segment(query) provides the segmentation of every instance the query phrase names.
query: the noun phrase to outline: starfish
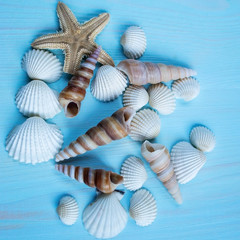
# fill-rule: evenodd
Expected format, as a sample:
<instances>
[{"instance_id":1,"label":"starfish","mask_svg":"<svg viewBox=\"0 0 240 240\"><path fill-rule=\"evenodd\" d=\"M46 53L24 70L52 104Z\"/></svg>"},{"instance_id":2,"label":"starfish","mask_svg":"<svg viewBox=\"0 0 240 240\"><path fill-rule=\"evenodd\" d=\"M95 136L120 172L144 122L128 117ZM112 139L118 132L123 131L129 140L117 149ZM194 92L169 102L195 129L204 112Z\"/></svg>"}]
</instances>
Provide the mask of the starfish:
<instances>
[{"instance_id":1,"label":"starfish","mask_svg":"<svg viewBox=\"0 0 240 240\"><path fill-rule=\"evenodd\" d=\"M98 46L94 41L97 35L101 32L108 22L110 17L109 13L103 13L96 17L88 21L83 24L79 24L73 13L71 11L63 2L59 2L57 6L57 13L62 31L58 33L44 35L36 39L32 44L32 48L43 49L60 49L64 50L65 54L64 68L63 71L67 73L74 74L78 69L83 56L87 56L91 54ZM114 63L111 57L103 50L102 50L99 56L98 61L104 65L106 64L114 66Z\"/></svg>"}]
</instances>

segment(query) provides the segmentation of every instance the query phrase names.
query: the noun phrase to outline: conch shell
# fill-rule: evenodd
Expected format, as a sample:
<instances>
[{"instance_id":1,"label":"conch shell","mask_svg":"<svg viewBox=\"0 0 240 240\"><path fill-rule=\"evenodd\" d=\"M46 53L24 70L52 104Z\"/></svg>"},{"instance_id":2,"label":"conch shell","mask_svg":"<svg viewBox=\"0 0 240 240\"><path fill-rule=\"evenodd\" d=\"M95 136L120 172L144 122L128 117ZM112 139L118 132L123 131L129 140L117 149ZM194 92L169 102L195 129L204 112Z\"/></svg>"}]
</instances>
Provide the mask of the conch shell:
<instances>
[{"instance_id":1,"label":"conch shell","mask_svg":"<svg viewBox=\"0 0 240 240\"><path fill-rule=\"evenodd\" d=\"M81 102L84 98L86 93L86 88L89 86L90 80L93 76L93 72L95 68L97 61L99 55L101 51L101 47L98 47L86 60L85 62L81 64L80 68L71 79L68 84L68 86L63 89L59 96L59 101L62 106L64 109L65 115L70 118L76 116L80 110Z\"/></svg>"},{"instance_id":2,"label":"conch shell","mask_svg":"<svg viewBox=\"0 0 240 240\"><path fill-rule=\"evenodd\" d=\"M61 161L65 159L68 159L84 153L87 151L92 150L100 146L108 144L113 140L121 139L125 137L129 134L130 130L130 124L135 113L135 110L129 107L124 107L113 113L111 117L108 117L104 119L96 126L90 129L83 135L79 137L74 141L67 147L61 151L56 155L56 162Z\"/></svg>"},{"instance_id":3,"label":"conch shell","mask_svg":"<svg viewBox=\"0 0 240 240\"><path fill-rule=\"evenodd\" d=\"M182 78L193 76L197 74L194 70L181 67L179 67L171 65L167 65L158 63L159 64L148 62L142 62L137 60L131 59L127 59L122 61L117 65L117 68L121 71L126 74L131 84L138 85L144 85L149 83L152 84L156 84L160 82L167 82L171 80L176 80Z\"/></svg>"},{"instance_id":4,"label":"conch shell","mask_svg":"<svg viewBox=\"0 0 240 240\"><path fill-rule=\"evenodd\" d=\"M110 193L114 191L118 185L122 183L123 182L123 178L122 176L117 174L110 171L106 171L102 169L98 169L84 168L80 167L80 166L76 167L72 165L60 165L56 164L55 167L59 172L61 172L67 176L78 181L87 185L93 188L97 188L100 191L104 193Z\"/></svg>"}]
</instances>

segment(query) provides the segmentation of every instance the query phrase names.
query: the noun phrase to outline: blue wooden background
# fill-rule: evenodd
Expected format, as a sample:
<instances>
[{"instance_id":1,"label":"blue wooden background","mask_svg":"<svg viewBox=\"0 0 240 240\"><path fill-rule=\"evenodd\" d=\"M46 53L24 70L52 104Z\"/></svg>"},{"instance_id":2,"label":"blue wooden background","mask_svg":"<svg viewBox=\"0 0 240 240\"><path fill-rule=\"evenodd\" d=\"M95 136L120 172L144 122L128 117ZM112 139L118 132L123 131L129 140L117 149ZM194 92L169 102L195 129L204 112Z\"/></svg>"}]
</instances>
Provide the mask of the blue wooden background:
<instances>
[{"instance_id":1,"label":"blue wooden background","mask_svg":"<svg viewBox=\"0 0 240 240\"><path fill-rule=\"evenodd\" d=\"M147 49L141 60L191 67L197 70L201 89L199 97L188 103L177 101L176 111L170 116L161 116L162 125L161 132L155 141L166 145L169 149L180 140L189 140L189 133L194 124L205 124L216 134L217 144L213 152L207 154L207 163L194 180L181 187L184 203L178 207L145 162L149 178L143 186L152 192L158 203L158 216L151 226L144 228L137 226L129 216L127 227L114 239L183 239L240 239L240 167L239 142L240 132L239 128L240 116L240 1L214 0L181 0L151 0L115 1L111 0L97 1L65 0L66 4L71 8L79 21L83 22L105 11L111 14L110 22L96 40L113 58L116 64L124 58L120 44L120 38L126 28L131 25L140 25L147 35ZM25 119L18 111L14 102L15 95L20 87L26 84L29 80L26 74L21 68L20 63L24 54L30 47L31 42L40 35L55 32L59 27L56 12L57 0L21 1L8 1L0 0L0 66L1 70L0 85L0 109L1 113L0 134L0 240L7 240L28 240L56 239L60 240L81 239L94 239L84 228L80 217L75 225L68 227L60 222L56 213L57 203L62 195L71 194L77 199L81 212L94 199L95 191L57 173L54 169L54 161L33 166L21 164L11 159L5 150L5 137L16 124L22 123ZM64 135L64 146L122 106L122 96L110 103L101 103L94 99L88 90L80 114L74 119L65 118L63 112L50 121L56 123L61 129ZM88 153L78 159L79 163L95 167L105 167L119 172L121 164L129 155L140 156L140 143L134 142L126 138ZM65 75L57 82L50 85L59 92L66 84L69 76ZM131 192L127 191L121 203L128 209ZM58 58L63 59L61 51L57 51Z\"/></svg>"}]
</instances>

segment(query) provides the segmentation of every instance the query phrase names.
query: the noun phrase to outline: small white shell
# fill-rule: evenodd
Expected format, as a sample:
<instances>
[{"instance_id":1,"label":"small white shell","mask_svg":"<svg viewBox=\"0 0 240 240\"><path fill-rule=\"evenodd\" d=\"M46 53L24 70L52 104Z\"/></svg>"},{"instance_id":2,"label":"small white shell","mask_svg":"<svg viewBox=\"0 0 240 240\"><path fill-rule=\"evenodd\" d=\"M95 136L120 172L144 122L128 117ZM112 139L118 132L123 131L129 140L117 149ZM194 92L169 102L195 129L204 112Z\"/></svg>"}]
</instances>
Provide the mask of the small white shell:
<instances>
[{"instance_id":1,"label":"small white shell","mask_svg":"<svg viewBox=\"0 0 240 240\"><path fill-rule=\"evenodd\" d=\"M107 194L100 193L95 201L87 206L83 213L83 222L84 226L88 232L92 235L97 238L104 238L102 239L111 238L116 236L126 227L128 217L126 212L120 202L121 198L122 198L124 193L120 191L115 190L113 193Z\"/></svg>"},{"instance_id":2,"label":"small white shell","mask_svg":"<svg viewBox=\"0 0 240 240\"><path fill-rule=\"evenodd\" d=\"M125 187L131 191L134 191L142 187L142 186L147 179L147 173L145 169L144 164L139 158L132 156L134 157L130 157L122 164L121 171L121 175L123 176L124 180L123 184L124 184Z\"/></svg>"},{"instance_id":3,"label":"small white shell","mask_svg":"<svg viewBox=\"0 0 240 240\"><path fill-rule=\"evenodd\" d=\"M190 143L182 141L182 142L177 143L172 149L171 154L171 159L177 179L180 184L184 184L188 182L194 178L205 163L206 162L206 158L204 154L200 151L192 146Z\"/></svg>"},{"instance_id":4,"label":"small white shell","mask_svg":"<svg viewBox=\"0 0 240 240\"><path fill-rule=\"evenodd\" d=\"M6 142L6 149L11 157L21 162L34 164L46 161L53 159L56 154L61 148L63 141L63 137L60 130L53 124L49 124L39 117L31 117L26 120L23 124L17 126L11 131L7 137Z\"/></svg>"},{"instance_id":5,"label":"small white shell","mask_svg":"<svg viewBox=\"0 0 240 240\"><path fill-rule=\"evenodd\" d=\"M151 85L148 90L149 98L149 102L150 106L156 109L161 114L166 115L170 114L175 110L176 106L176 101L173 92L167 86L162 83L158 83L160 84Z\"/></svg>"},{"instance_id":6,"label":"small white shell","mask_svg":"<svg viewBox=\"0 0 240 240\"><path fill-rule=\"evenodd\" d=\"M201 151L205 152L209 152L213 150L215 146L216 142L215 136L214 135L210 130L203 126L199 126L194 128L193 128L190 134L190 141L192 144L194 146L200 150Z\"/></svg>"},{"instance_id":7,"label":"small white shell","mask_svg":"<svg viewBox=\"0 0 240 240\"><path fill-rule=\"evenodd\" d=\"M65 196L62 198L61 199L57 208L57 212L61 221L65 224L68 225L72 225L77 221L79 214L79 210L77 202L74 197L69 196Z\"/></svg>"},{"instance_id":8,"label":"small white shell","mask_svg":"<svg viewBox=\"0 0 240 240\"><path fill-rule=\"evenodd\" d=\"M145 105L148 103L149 97L147 92L143 86L141 86L129 85L129 86L125 91L123 95L123 104L125 107L127 106L132 108L136 110L136 111L140 109Z\"/></svg>"},{"instance_id":9,"label":"small white shell","mask_svg":"<svg viewBox=\"0 0 240 240\"><path fill-rule=\"evenodd\" d=\"M114 67L108 65L104 65L99 68L96 75L91 84L91 92L94 97L99 100L104 102L113 100L117 98L125 89L127 85L127 80L123 73L122 73Z\"/></svg>"},{"instance_id":10,"label":"small white shell","mask_svg":"<svg viewBox=\"0 0 240 240\"><path fill-rule=\"evenodd\" d=\"M135 220L137 225L142 226L147 226L153 223L157 215L157 207L156 202L154 198L150 192L145 189L141 189L136 192L133 195L130 201L130 205L129 212L131 217Z\"/></svg>"},{"instance_id":11,"label":"small white shell","mask_svg":"<svg viewBox=\"0 0 240 240\"><path fill-rule=\"evenodd\" d=\"M172 86L172 90L176 98L179 98L184 100L185 101L190 101L197 97L199 95L200 91L200 86L197 80L191 77L188 78L180 79L176 81L173 82Z\"/></svg>"},{"instance_id":12,"label":"small white shell","mask_svg":"<svg viewBox=\"0 0 240 240\"><path fill-rule=\"evenodd\" d=\"M44 50L38 50L32 49L25 54L22 61L22 67L27 73L29 77L29 78L42 80L46 82L51 83L56 81L61 77L62 73L62 66L60 62L56 56L49 52Z\"/></svg>"},{"instance_id":13,"label":"small white shell","mask_svg":"<svg viewBox=\"0 0 240 240\"><path fill-rule=\"evenodd\" d=\"M47 84L42 81L38 80L33 80L19 90L16 96L16 103L19 110L22 114L29 117L34 116L39 116L45 119L52 118L61 111L61 105L59 104L57 96L55 92L50 88L49 88Z\"/></svg>"},{"instance_id":14,"label":"small white shell","mask_svg":"<svg viewBox=\"0 0 240 240\"><path fill-rule=\"evenodd\" d=\"M161 122L159 117L157 113L154 111L150 109L144 109L136 113L131 122L130 129L130 133L129 135L133 140L138 141L143 141L148 139L152 139L158 136L160 132Z\"/></svg>"},{"instance_id":15,"label":"small white shell","mask_svg":"<svg viewBox=\"0 0 240 240\"><path fill-rule=\"evenodd\" d=\"M120 42L123 48L125 56L131 59L136 59L141 57L145 51L146 47L146 37L144 32L140 27L136 26L132 26L128 28L122 36Z\"/></svg>"}]
</instances>

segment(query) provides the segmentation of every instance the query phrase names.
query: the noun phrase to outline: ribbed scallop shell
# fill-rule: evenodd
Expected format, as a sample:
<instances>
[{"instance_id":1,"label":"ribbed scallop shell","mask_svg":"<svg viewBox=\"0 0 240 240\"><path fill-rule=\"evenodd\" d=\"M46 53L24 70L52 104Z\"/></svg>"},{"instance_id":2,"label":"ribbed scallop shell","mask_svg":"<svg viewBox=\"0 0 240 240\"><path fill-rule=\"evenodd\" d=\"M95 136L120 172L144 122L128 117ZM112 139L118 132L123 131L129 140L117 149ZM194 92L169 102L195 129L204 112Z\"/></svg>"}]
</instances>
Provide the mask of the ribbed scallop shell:
<instances>
[{"instance_id":1,"label":"ribbed scallop shell","mask_svg":"<svg viewBox=\"0 0 240 240\"><path fill-rule=\"evenodd\" d=\"M145 169L144 164L139 158L132 156L134 157L130 157L122 164L121 171L121 175L123 176L124 180L123 184L124 184L125 187L131 191L134 191L142 187L142 186L147 179L147 173Z\"/></svg>"},{"instance_id":2,"label":"ribbed scallop shell","mask_svg":"<svg viewBox=\"0 0 240 240\"><path fill-rule=\"evenodd\" d=\"M206 162L206 158L204 154L200 151L192 146L190 143L182 141L182 142L177 143L172 149L171 154L171 159L177 179L180 184L184 184L188 182L194 178L205 163Z\"/></svg>"},{"instance_id":3,"label":"ribbed scallop shell","mask_svg":"<svg viewBox=\"0 0 240 240\"><path fill-rule=\"evenodd\" d=\"M49 88L47 84L42 81L38 80L33 80L19 90L16 96L16 103L19 110L22 114L29 117L34 116L39 116L45 119L52 118L61 111L61 107L58 101L57 94L50 88Z\"/></svg>"},{"instance_id":4,"label":"ribbed scallop shell","mask_svg":"<svg viewBox=\"0 0 240 240\"><path fill-rule=\"evenodd\" d=\"M77 202L74 197L69 196L65 196L62 198L61 199L57 208L57 212L61 221L65 224L68 225L72 225L77 221L79 214L79 210Z\"/></svg>"},{"instance_id":5,"label":"ribbed scallop shell","mask_svg":"<svg viewBox=\"0 0 240 240\"><path fill-rule=\"evenodd\" d=\"M39 117L31 117L26 120L23 124L17 126L11 131L7 137L6 142L6 149L11 157L21 162L34 164L46 161L53 159L56 154L60 149L62 145L63 141L63 137L60 130L53 124L49 124Z\"/></svg>"},{"instance_id":6,"label":"ribbed scallop shell","mask_svg":"<svg viewBox=\"0 0 240 240\"><path fill-rule=\"evenodd\" d=\"M149 98L149 102L150 106L156 109L161 114L166 115L170 114L174 111L176 107L176 103L174 95L172 91L167 86L162 83L158 83L160 84L155 84L150 86L148 90Z\"/></svg>"},{"instance_id":7,"label":"ribbed scallop shell","mask_svg":"<svg viewBox=\"0 0 240 240\"><path fill-rule=\"evenodd\" d=\"M92 235L97 238L104 238L102 239L111 238L116 236L126 227L128 217L126 212L122 205L121 205L120 201L124 193L119 191L114 191L113 193L107 194L99 193L98 197L94 202L87 206L83 213L83 222L84 226L88 232Z\"/></svg>"},{"instance_id":8,"label":"ribbed scallop shell","mask_svg":"<svg viewBox=\"0 0 240 240\"><path fill-rule=\"evenodd\" d=\"M125 56L131 59L136 59L141 57L145 51L146 47L146 37L144 32L140 27L136 26L131 26L125 31L121 38L120 42L123 48Z\"/></svg>"},{"instance_id":9,"label":"ribbed scallop shell","mask_svg":"<svg viewBox=\"0 0 240 240\"><path fill-rule=\"evenodd\" d=\"M197 148L201 151L205 152L209 152L213 150L215 146L216 142L216 140L214 134L207 128L203 126L200 126L193 128L190 134L190 140L191 144Z\"/></svg>"},{"instance_id":10,"label":"ribbed scallop shell","mask_svg":"<svg viewBox=\"0 0 240 240\"><path fill-rule=\"evenodd\" d=\"M91 87L91 92L93 96L99 100L104 102L113 100L117 98L125 89L127 85L127 80L123 73L122 73L114 67L107 65L103 65L105 66L100 67L97 73L95 78L92 82Z\"/></svg>"},{"instance_id":11,"label":"ribbed scallop shell","mask_svg":"<svg viewBox=\"0 0 240 240\"><path fill-rule=\"evenodd\" d=\"M157 215L157 207L155 199L149 191L145 189L141 189L136 192L133 195L130 201L130 205L129 212L131 217L135 220L137 225L142 226L147 226L153 223Z\"/></svg>"},{"instance_id":12,"label":"ribbed scallop shell","mask_svg":"<svg viewBox=\"0 0 240 240\"><path fill-rule=\"evenodd\" d=\"M152 139L158 136L160 132L161 123L158 114L154 111L150 109L143 109L135 114L131 123L130 128L130 133L129 135L133 140L138 141L143 141L148 139Z\"/></svg>"},{"instance_id":13,"label":"ribbed scallop shell","mask_svg":"<svg viewBox=\"0 0 240 240\"><path fill-rule=\"evenodd\" d=\"M62 66L60 62L56 56L51 53L47 51L42 50L38 50L32 49L25 54L22 60L22 68L27 72L28 76L32 79L37 79L42 80L46 82L51 83L56 81L61 77L62 73Z\"/></svg>"},{"instance_id":14,"label":"ribbed scallop shell","mask_svg":"<svg viewBox=\"0 0 240 240\"><path fill-rule=\"evenodd\" d=\"M197 97L199 95L200 91L200 86L197 80L191 77L188 78L180 79L176 81L173 82L172 86L172 90L176 98L178 98L182 99L186 101L190 101Z\"/></svg>"},{"instance_id":15,"label":"ribbed scallop shell","mask_svg":"<svg viewBox=\"0 0 240 240\"><path fill-rule=\"evenodd\" d=\"M136 111L140 109L145 105L148 103L149 97L147 92L143 86L141 86L129 85L129 86L125 91L123 95L123 104L124 106L128 106L136 110Z\"/></svg>"}]
</instances>

